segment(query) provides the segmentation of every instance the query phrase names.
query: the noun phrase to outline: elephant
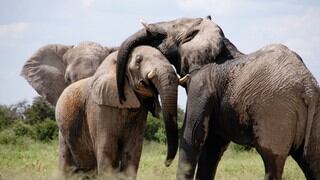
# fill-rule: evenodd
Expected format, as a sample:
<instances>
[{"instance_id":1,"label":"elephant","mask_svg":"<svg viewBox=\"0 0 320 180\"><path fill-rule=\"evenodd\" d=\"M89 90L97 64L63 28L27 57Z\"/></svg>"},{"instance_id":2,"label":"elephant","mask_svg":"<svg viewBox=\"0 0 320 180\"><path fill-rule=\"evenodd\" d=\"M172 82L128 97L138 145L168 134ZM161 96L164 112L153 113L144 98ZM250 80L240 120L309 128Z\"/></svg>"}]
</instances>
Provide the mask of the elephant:
<instances>
[{"instance_id":1,"label":"elephant","mask_svg":"<svg viewBox=\"0 0 320 180\"><path fill-rule=\"evenodd\" d=\"M210 16L203 18L181 18L170 21L159 22L153 24L149 24L142 22L144 28L133 34L124 41L119 48L117 67L117 84L120 102L126 99L123 89L124 88L125 70L130 50L139 45L150 45L160 50L175 67L177 72L181 76L180 82L185 87L189 98L189 84L192 81L193 75L203 67L212 63L219 65L244 58L260 57L246 54L239 51L235 45L226 38L222 30L217 24L212 21ZM196 175L198 179L211 179L214 177L218 163L229 143L231 139L226 139L215 133L211 133L206 138L206 142L210 142L202 148L197 164L197 171ZM310 172L306 164L306 157L301 155L301 151L306 152L303 147L297 151L293 156L303 170L306 177L313 176L309 174L316 174ZM275 50L281 51L286 48L280 45L274 46ZM185 140L181 137L180 146L182 150L185 147L181 144ZM267 60L272 59L277 57L269 56ZM313 139L316 135L309 137ZM185 113L188 114L188 107ZM224 98L219 100L223 102ZM259 54L263 55L264 51ZM201 99L201 95L197 98ZM265 176L268 176L269 171ZM272 135L272 131L269 133Z\"/></svg>"},{"instance_id":2,"label":"elephant","mask_svg":"<svg viewBox=\"0 0 320 180\"><path fill-rule=\"evenodd\" d=\"M124 41L119 48L117 67L117 84L120 101L125 99L123 88L124 86L125 69L130 50L139 45L149 45L155 47L161 51L174 66L178 74L182 77L194 71L196 71L206 64L216 62L222 63L223 62L230 59L236 58L243 55L224 35L224 34L220 27L212 21L210 16L203 18L181 18L170 21L159 22L153 24L149 24L142 22L144 28L133 34Z\"/></svg>"},{"instance_id":3,"label":"elephant","mask_svg":"<svg viewBox=\"0 0 320 180\"><path fill-rule=\"evenodd\" d=\"M167 141L167 154L165 165L169 166L177 151L178 147L177 106L177 98L178 78L174 69L166 58L156 49L149 46L139 46L132 50L126 72L125 93L128 98L121 103L119 102L116 84L116 68L117 52L110 54L102 63L97 70L95 74L91 77L80 80L72 84L65 89L59 98L56 107L56 119L61 135L59 140L60 146L59 152L60 156L60 165L62 172L74 172L80 170L87 171L85 170L97 169L98 176L108 176L120 173L119 174L129 178L135 179L140 159L147 115L148 111L152 111L153 115L158 117L161 108L158 99L158 93L160 96L162 109L165 126Z\"/></svg>"},{"instance_id":4,"label":"elephant","mask_svg":"<svg viewBox=\"0 0 320 180\"><path fill-rule=\"evenodd\" d=\"M265 179L281 179L284 166L287 156L291 155L301 168L307 179L320 179L320 89L316 80L298 55L282 44L271 44L257 51L242 57L227 61L221 64L212 63L205 66L191 76L188 86L188 96L183 133L180 139L179 161L178 166L177 179L193 179L196 164L201 162L206 165L197 171L197 179L213 179L219 160L230 141L244 145L253 146L262 157L265 168Z\"/></svg>"},{"instance_id":5,"label":"elephant","mask_svg":"<svg viewBox=\"0 0 320 180\"><path fill-rule=\"evenodd\" d=\"M52 44L46 45L37 50L25 63L22 69L21 74L36 91L46 100L52 105L55 106L58 98L64 89L70 84L84 78L92 76L101 63L109 54L118 49L115 47L104 47L97 43L88 41L79 43L77 46L57 44Z\"/></svg>"}]
</instances>

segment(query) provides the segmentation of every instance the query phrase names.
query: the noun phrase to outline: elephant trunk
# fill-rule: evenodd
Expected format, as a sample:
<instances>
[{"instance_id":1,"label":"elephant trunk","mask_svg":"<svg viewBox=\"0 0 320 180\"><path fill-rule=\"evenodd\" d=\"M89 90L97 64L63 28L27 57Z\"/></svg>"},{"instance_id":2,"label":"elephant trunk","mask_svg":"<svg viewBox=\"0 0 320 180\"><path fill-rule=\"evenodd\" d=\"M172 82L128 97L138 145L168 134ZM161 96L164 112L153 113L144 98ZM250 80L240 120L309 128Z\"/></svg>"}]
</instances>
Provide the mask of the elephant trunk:
<instances>
[{"instance_id":1,"label":"elephant trunk","mask_svg":"<svg viewBox=\"0 0 320 180\"><path fill-rule=\"evenodd\" d=\"M178 139L177 116L177 95L178 83L178 79L175 73L163 73L158 76L157 80L152 80L158 82L153 82L159 92L160 97L162 106L163 117L165 125L166 134L167 140L167 155L165 165L168 166L170 165L176 154L178 146Z\"/></svg>"},{"instance_id":2,"label":"elephant trunk","mask_svg":"<svg viewBox=\"0 0 320 180\"><path fill-rule=\"evenodd\" d=\"M167 36L163 33L151 33L146 30L146 29L142 29L129 37L122 43L119 49L117 57L117 68L116 73L117 85L119 98L120 104L121 102L126 100L124 93L124 86L126 70L126 66L131 52L134 48L140 45L151 45L158 41L164 40L163 39Z\"/></svg>"}]
</instances>

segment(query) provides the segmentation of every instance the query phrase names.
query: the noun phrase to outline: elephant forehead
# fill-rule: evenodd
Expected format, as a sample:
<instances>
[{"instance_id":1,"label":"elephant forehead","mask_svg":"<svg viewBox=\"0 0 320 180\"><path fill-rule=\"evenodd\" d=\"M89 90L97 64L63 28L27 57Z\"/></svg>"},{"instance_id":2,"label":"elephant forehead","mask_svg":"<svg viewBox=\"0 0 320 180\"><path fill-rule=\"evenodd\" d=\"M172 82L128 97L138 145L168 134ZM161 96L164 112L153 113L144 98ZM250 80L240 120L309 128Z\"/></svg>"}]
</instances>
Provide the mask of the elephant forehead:
<instances>
[{"instance_id":1,"label":"elephant forehead","mask_svg":"<svg viewBox=\"0 0 320 180\"><path fill-rule=\"evenodd\" d=\"M165 58L164 57L161 52L157 49L150 46L139 46L137 47L132 51L131 56L142 55L144 57L154 57L156 55L157 57L161 57Z\"/></svg>"},{"instance_id":2,"label":"elephant forehead","mask_svg":"<svg viewBox=\"0 0 320 180\"><path fill-rule=\"evenodd\" d=\"M176 30L178 31L185 30L189 27L195 22L200 20L203 18L181 18L177 19L169 21L165 21L157 23L155 24L158 25L165 29L170 30Z\"/></svg>"},{"instance_id":3,"label":"elephant forehead","mask_svg":"<svg viewBox=\"0 0 320 180\"><path fill-rule=\"evenodd\" d=\"M92 42L83 42L68 51L63 57L64 63L69 64L73 63L75 61L91 61L93 62L97 61L101 62L108 54L108 53L107 49L96 43Z\"/></svg>"}]
</instances>

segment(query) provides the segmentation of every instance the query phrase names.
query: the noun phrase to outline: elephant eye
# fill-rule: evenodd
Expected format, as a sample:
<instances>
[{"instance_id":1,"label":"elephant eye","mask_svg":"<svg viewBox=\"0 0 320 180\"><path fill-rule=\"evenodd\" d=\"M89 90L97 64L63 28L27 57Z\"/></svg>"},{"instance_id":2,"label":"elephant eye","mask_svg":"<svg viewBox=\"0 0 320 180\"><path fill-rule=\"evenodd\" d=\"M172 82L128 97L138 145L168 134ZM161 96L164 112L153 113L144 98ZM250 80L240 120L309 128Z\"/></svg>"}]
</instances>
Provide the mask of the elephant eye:
<instances>
[{"instance_id":1,"label":"elephant eye","mask_svg":"<svg viewBox=\"0 0 320 180\"><path fill-rule=\"evenodd\" d=\"M136 63L138 63L138 64L143 60L143 56L141 55L137 55L136 58Z\"/></svg>"}]
</instances>

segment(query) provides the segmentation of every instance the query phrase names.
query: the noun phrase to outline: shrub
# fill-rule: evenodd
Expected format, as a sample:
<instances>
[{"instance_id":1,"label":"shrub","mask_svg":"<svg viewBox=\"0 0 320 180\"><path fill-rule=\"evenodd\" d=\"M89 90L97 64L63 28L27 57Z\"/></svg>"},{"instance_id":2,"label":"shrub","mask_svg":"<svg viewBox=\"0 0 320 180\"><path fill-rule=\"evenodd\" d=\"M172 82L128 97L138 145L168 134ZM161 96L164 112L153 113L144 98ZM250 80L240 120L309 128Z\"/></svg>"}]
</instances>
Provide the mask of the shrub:
<instances>
[{"instance_id":1,"label":"shrub","mask_svg":"<svg viewBox=\"0 0 320 180\"><path fill-rule=\"evenodd\" d=\"M236 152L241 152L248 151L252 150L252 147L243 145L235 144L236 143L231 143L230 145L231 149L235 151Z\"/></svg>"},{"instance_id":2,"label":"shrub","mask_svg":"<svg viewBox=\"0 0 320 180\"><path fill-rule=\"evenodd\" d=\"M161 134L160 128L164 128L164 125L161 119L158 119L154 117L149 113L147 119L147 124L145 132L145 137L147 140L161 142L158 138L161 137L160 132Z\"/></svg>"},{"instance_id":3,"label":"shrub","mask_svg":"<svg viewBox=\"0 0 320 180\"><path fill-rule=\"evenodd\" d=\"M55 115L54 108L47 102L42 98L40 97L35 97L33 101L31 106L27 109L24 111L26 122L28 122L30 124L35 124L43 121L47 118L54 120L55 119Z\"/></svg>"},{"instance_id":4,"label":"shrub","mask_svg":"<svg viewBox=\"0 0 320 180\"><path fill-rule=\"evenodd\" d=\"M159 127L157 131L154 135L155 139L157 142L165 143L166 141L166 136L164 127L160 127L160 129Z\"/></svg>"},{"instance_id":5,"label":"shrub","mask_svg":"<svg viewBox=\"0 0 320 180\"><path fill-rule=\"evenodd\" d=\"M154 141L163 143L166 142L166 137L164 123L162 115L161 115L159 119L154 117L149 113L147 119L147 123L144 138L150 141ZM184 116L184 112L182 109L178 108L178 115L177 120L179 131L179 135L181 132L181 127L183 122Z\"/></svg>"},{"instance_id":6,"label":"shrub","mask_svg":"<svg viewBox=\"0 0 320 180\"><path fill-rule=\"evenodd\" d=\"M0 105L0 130L5 128L9 126L10 124L11 126L12 121L10 108L6 107L8 106Z\"/></svg>"},{"instance_id":7,"label":"shrub","mask_svg":"<svg viewBox=\"0 0 320 180\"><path fill-rule=\"evenodd\" d=\"M38 140L47 142L51 140L56 139L58 136L58 128L55 121L52 120L48 118L47 117L44 121L35 125L35 138Z\"/></svg>"},{"instance_id":8,"label":"shrub","mask_svg":"<svg viewBox=\"0 0 320 180\"><path fill-rule=\"evenodd\" d=\"M18 121L14 123L13 130L16 136L27 136L34 137L34 131L33 127L21 121Z\"/></svg>"},{"instance_id":9,"label":"shrub","mask_svg":"<svg viewBox=\"0 0 320 180\"><path fill-rule=\"evenodd\" d=\"M0 131L0 144L15 144L17 143L17 139L18 139L13 130L9 128L7 129L6 129L2 131Z\"/></svg>"}]
</instances>

